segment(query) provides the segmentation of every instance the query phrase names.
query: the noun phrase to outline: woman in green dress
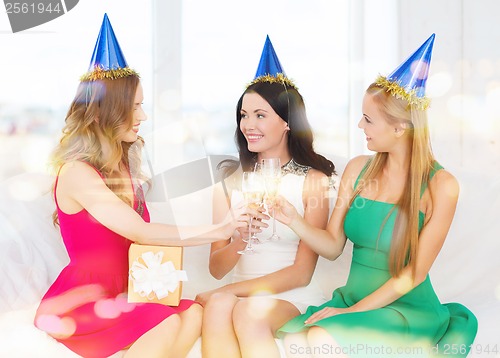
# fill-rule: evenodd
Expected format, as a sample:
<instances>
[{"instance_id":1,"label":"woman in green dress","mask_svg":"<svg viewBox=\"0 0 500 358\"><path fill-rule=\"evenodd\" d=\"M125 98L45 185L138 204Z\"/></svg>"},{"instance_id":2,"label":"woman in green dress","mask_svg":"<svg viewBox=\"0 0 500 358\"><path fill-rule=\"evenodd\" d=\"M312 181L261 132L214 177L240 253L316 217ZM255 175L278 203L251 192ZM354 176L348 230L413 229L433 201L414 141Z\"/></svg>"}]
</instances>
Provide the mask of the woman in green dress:
<instances>
[{"instance_id":1,"label":"woman in green dress","mask_svg":"<svg viewBox=\"0 0 500 358\"><path fill-rule=\"evenodd\" d=\"M424 94L434 38L434 34L388 77L380 77L368 87L363 102L363 114L358 126L365 132L368 149L377 153L373 156L359 156L349 162L342 177L336 204L326 230L315 228L305 222L290 203L281 198L276 209L276 218L289 226L318 254L333 260L341 254L347 239L353 241L353 256L347 284L334 291L331 300L318 307L312 306L303 314L286 323L277 333L284 339L288 357L369 356L424 356L435 354L466 356L477 332L477 319L467 308L458 303L442 304L433 289L428 273L444 243L454 215L459 193L458 181L433 158L429 139L426 111L428 100Z\"/></svg>"}]
</instances>

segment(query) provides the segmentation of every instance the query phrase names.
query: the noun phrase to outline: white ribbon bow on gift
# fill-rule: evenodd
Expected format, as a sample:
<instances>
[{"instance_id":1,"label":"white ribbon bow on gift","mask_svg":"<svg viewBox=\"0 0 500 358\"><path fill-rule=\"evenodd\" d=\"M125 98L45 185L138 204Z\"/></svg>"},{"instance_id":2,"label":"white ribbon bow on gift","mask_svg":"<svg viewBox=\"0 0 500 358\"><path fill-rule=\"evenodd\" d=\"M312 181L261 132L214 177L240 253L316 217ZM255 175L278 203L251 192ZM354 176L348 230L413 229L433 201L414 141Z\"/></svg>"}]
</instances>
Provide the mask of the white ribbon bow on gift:
<instances>
[{"instance_id":1,"label":"white ribbon bow on gift","mask_svg":"<svg viewBox=\"0 0 500 358\"><path fill-rule=\"evenodd\" d=\"M174 292L177 288L180 281L187 281L187 273L183 270L176 270L172 261L162 262L164 253L160 251L156 253L149 251L140 255L145 264L140 263L137 258L133 263L129 272L130 277L133 283L134 292L138 292L141 297L145 297L150 300L156 298L161 299L168 296L168 294Z\"/></svg>"}]
</instances>

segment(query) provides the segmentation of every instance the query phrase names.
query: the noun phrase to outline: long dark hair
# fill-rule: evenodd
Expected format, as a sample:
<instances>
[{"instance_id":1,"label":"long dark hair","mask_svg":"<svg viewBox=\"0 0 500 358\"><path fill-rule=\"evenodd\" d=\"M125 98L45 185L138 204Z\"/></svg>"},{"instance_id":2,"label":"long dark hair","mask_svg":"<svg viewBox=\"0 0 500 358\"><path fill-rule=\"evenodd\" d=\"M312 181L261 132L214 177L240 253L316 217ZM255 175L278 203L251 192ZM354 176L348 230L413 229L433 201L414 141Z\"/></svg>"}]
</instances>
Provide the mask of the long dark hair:
<instances>
[{"instance_id":1,"label":"long dark hair","mask_svg":"<svg viewBox=\"0 0 500 358\"><path fill-rule=\"evenodd\" d=\"M239 154L240 163L243 170L251 170L254 166L257 154L248 150L248 144L246 139L240 129L242 101L245 94L250 93L255 93L259 95L270 104L273 109L288 125L290 129L288 132L288 149L293 159L299 164L309 166L322 172L326 175L330 176L335 173L335 167L332 162L316 152L313 147L313 135L312 130L306 115L305 105L302 96L295 87L283 83L257 82L250 85L241 96L237 104L236 111L236 118L237 126L235 132L235 139Z\"/></svg>"}]
</instances>

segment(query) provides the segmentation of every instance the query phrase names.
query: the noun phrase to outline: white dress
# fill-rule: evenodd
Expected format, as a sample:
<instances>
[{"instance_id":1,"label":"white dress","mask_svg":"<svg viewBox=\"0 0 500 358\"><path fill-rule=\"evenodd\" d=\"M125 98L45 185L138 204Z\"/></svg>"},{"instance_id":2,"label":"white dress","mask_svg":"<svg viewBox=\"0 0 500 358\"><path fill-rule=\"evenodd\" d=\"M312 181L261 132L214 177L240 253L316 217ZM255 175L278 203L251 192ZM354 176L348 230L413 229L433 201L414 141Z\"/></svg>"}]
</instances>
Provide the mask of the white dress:
<instances>
[{"instance_id":1,"label":"white dress","mask_svg":"<svg viewBox=\"0 0 500 358\"><path fill-rule=\"evenodd\" d=\"M261 243L254 246L255 254L251 255L241 255L234 269L233 276L233 282L238 282L264 276L294 264L300 239L288 226L276 221L276 231L282 240L276 241L265 241L272 233L272 218L268 222L269 227L262 230L257 236ZM281 180L279 193L295 206L300 215L304 216L304 208L302 194L305 178L310 167L299 165L292 160L282 168L283 176ZM319 305L326 301L324 295L318 284L313 279L308 286L300 287L287 291L270 295L275 298L289 301L303 314L309 305ZM233 190L231 197L231 204L234 205L244 200L241 191ZM269 295L264 288L259 292L254 295Z\"/></svg>"}]
</instances>

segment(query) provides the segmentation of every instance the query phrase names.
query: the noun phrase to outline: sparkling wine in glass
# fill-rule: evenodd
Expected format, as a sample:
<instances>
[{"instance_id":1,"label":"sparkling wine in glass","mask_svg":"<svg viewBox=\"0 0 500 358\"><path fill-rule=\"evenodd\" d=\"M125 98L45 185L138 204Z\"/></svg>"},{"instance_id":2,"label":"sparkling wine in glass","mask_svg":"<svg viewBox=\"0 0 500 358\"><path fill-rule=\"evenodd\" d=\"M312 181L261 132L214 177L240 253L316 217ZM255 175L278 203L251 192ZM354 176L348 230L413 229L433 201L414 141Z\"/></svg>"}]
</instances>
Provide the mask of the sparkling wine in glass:
<instances>
[{"instance_id":1,"label":"sparkling wine in glass","mask_svg":"<svg viewBox=\"0 0 500 358\"><path fill-rule=\"evenodd\" d=\"M276 232L276 220L274 217L274 202L278 194L281 180L281 167L280 158L266 158L262 159L261 166L261 171L264 179L266 194L269 199L273 205L273 231L271 236L266 240L271 241L276 241L281 240L279 236Z\"/></svg>"},{"instance_id":2,"label":"sparkling wine in glass","mask_svg":"<svg viewBox=\"0 0 500 358\"><path fill-rule=\"evenodd\" d=\"M264 196L265 191L264 186L260 172L244 172L242 179L242 190L244 197L246 205L251 208L258 210L262 204ZM252 234L252 229L253 217L250 217L249 224L249 235L246 246L244 250L238 251L239 254L253 254L255 251L253 246L258 240L258 238Z\"/></svg>"}]
</instances>

